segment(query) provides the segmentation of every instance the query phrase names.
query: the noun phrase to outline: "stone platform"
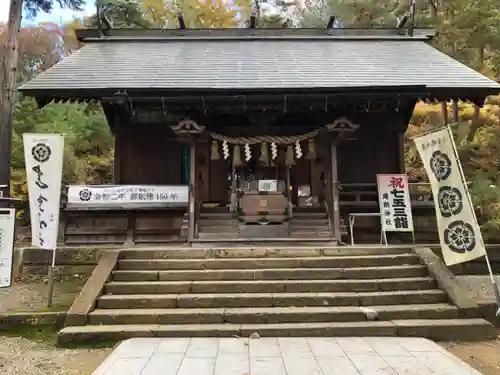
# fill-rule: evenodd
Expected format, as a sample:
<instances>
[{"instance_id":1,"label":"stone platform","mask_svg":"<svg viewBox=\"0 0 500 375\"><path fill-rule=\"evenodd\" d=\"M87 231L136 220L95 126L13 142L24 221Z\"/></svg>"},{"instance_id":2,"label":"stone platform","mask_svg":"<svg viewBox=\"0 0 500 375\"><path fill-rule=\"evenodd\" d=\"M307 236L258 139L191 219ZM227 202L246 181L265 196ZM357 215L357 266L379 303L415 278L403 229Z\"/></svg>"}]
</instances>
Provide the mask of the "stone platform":
<instances>
[{"instance_id":1,"label":"stone platform","mask_svg":"<svg viewBox=\"0 0 500 375\"><path fill-rule=\"evenodd\" d=\"M136 338L123 341L96 371L92 375L377 375L482 375L441 347L430 340L419 338L342 337L342 338L162 338Z\"/></svg>"}]
</instances>

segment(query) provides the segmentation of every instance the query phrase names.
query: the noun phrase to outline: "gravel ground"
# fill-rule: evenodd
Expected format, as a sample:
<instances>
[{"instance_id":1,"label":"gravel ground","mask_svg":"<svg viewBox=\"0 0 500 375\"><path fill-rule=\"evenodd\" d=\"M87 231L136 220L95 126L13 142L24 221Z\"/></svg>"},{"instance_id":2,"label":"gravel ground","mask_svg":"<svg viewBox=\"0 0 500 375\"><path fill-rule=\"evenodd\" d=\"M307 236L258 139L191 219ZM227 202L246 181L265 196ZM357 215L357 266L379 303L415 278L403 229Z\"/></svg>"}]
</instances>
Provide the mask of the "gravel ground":
<instances>
[{"instance_id":1,"label":"gravel ground","mask_svg":"<svg viewBox=\"0 0 500 375\"><path fill-rule=\"evenodd\" d=\"M0 374L5 375L45 375L49 374L60 375L89 375L95 370L111 351L113 349L64 349L56 348L48 344L41 343L18 337L4 337L0 336Z\"/></svg>"}]
</instances>

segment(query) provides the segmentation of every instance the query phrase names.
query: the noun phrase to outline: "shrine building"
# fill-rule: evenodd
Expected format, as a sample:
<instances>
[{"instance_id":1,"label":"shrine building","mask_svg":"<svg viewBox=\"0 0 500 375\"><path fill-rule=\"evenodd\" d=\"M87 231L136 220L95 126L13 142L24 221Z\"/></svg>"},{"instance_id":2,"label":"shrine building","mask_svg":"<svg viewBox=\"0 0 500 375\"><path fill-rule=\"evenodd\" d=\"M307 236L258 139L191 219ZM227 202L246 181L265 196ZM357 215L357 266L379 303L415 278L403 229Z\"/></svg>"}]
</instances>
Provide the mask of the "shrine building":
<instances>
[{"instance_id":1,"label":"shrine building","mask_svg":"<svg viewBox=\"0 0 500 375\"><path fill-rule=\"evenodd\" d=\"M66 200L63 205L64 243L161 243L171 241L307 241L348 242L347 218L353 213L379 213L376 183L377 174L405 173L404 134L418 100L436 101L465 100L481 106L486 97L500 92L500 85L440 52L429 44L435 33L431 30L417 28L411 33L404 29L240 29L157 30L112 29L103 34L96 29L77 30L77 37L84 47L20 87L24 95L35 97L41 106L54 101L99 101L115 138L114 185L107 188L142 186L133 198L143 201L88 205ZM434 207L429 189L420 189L416 183L411 190L413 214L417 241L428 241L435 233ZM380 241L380 218L367 216L357 222L356 241ZM149 186L151 192L138 196Z\"/></svg>"}]
</instances>

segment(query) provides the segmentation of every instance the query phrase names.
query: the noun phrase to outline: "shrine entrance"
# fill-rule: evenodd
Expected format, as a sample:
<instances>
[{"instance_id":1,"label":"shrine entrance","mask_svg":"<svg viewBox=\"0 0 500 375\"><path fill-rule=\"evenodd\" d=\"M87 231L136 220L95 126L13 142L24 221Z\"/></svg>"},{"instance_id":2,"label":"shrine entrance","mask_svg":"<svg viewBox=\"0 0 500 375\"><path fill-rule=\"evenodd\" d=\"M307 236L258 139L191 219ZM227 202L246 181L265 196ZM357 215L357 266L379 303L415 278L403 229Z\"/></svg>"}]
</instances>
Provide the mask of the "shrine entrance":
<instances>
[{"instance_id":1,"label":"shrine entrance","mask_svg":"<svg viewBox=\"0 0 500 375\"><path fill-rule=\"evenodd\" d=\"M229 237L238 239L251 238L275 238L284 239L299 236L331 240L332 234L328 209L325 200L326 181L324 170L329 159L321 150L316 155L315 139L311 138L304 146L296 143L288 144L257 143L241 145L213 141L210 153L209 169L220 168L226 163L225 175L218 175L218 182L210 181L210 186L215 185L219 186L218 201L202 202L199 224L198 236L199 240ZM213 189L209 189L211 196L215 196ZM323 237L318 235L318 230L322 231ZM221 198L226 191L226 199Z\"/></svg>"}]
</instances>

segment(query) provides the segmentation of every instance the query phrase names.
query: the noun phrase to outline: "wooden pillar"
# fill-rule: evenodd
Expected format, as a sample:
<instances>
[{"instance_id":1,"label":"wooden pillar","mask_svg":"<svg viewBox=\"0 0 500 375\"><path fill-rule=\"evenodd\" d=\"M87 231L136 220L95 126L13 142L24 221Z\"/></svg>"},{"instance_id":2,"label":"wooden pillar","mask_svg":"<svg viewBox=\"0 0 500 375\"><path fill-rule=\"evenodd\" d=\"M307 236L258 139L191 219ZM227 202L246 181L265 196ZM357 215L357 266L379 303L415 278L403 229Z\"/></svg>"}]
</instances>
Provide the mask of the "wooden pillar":
<instances>
[{"instance_id":1,"label":"wooden pillar","mask_svg":"<svg viewBox=\"0 0 500 375\"><path fill-rule=\"evenodd\" d=\"M452 100L452 116L453 122L459 122L459 110L458 101L459 100L456 99Z\"/></svg>"},{"instance_id":2,"label":"wooden pillar","mask_svg":"<svg viewBox=\"0 0 500 375\"><path fill-rule=\"evenodd\" d=\"M443 121L443 125L445 126L448 125L448 116L447 107L447 103L448 102L444 101L442 102L441 103L441 109Z\"/></svg>"},{"instance_id":3,"label":"wooden pillar","mask_svg":"<svg viewBox=\"0 0 500 375\"><path fill-rule=\"evenodd\" d=\"M333 237L340 240L341 236L340 219L339 189L338 172L337 146L337 144L332 140L330 140L330 150L331 172L332 199L333 209L333 228L332 226Z\"/></svg>"},{"instance_id":4,"label":"wooden pillar","mask_svg":"<svg viewBox=\"0 0 500 375\"><path fill-rule=\"evenodd\" d=\"M405 137L404 133L399 133L398 131L397 135L399 160L399 173L404 174L406 174L405 152Z\"/></svg>"},{"instance_id":5,"label":"wooden pillar","mask_svg":"<svg viewBox=\"0 0 500 375\"><path fill-rule=\"evenodd\" d=\"M122 152L121 152L123 145L122 146L123 140L123 131L120 127L115 125L116 127L115 137L114 144L114 150L113 173L113 180L114 184L122 184L121 167L122 162L121 158Z\"/></svg>"},{"instance_id":6,"label":"wooden pillar","mask_svg":"<svg viewBox=\"0 0 500 375\"><path fill-rule=\"evenodd\" d=\"M286 190L288 202L288 214L291 218L293 215L293 210L292 205L293 207L292 198L292 192L290 188L291 184L291 167L287 166L286 167Z\"/></svg>"},{"instance_id":7,"label":"wooden pillar","mask_svg":"<svg viewBox=\"0 0 500 375\"><path fill-rule=\"evenodd\" d=\"M196 161L196 143L194 139L192 139L189 145L190 146L189 171L189 210L188 214L189 218L188 227L188 242L192 242L195 237L196 217L195 213L196 211Z\"/></svg>"}]
</instances>

